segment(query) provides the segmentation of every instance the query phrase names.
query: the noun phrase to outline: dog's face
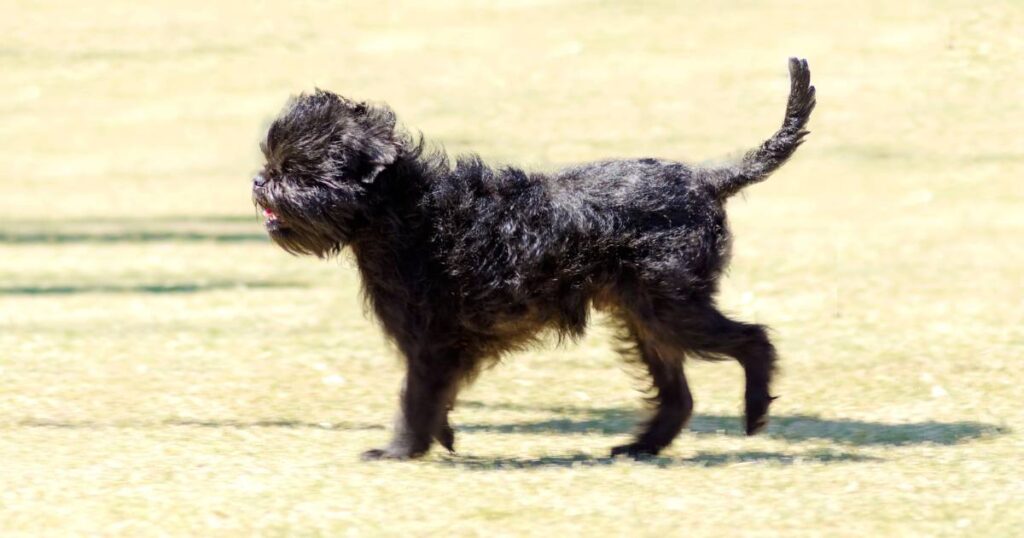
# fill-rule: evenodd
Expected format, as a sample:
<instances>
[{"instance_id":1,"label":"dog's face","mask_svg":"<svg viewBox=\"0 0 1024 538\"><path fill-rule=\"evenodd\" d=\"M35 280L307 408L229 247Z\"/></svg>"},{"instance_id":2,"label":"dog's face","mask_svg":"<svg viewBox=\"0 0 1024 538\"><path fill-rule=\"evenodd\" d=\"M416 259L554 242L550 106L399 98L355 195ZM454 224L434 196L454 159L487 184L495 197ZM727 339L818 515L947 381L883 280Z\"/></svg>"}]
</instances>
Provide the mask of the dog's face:
<instances>
[{"instance_id":1,"label":"dog's face","mask_svg":"<svg viewBox=\"0 0 1024 538\"><path fill-rule=\"evenodd\" d=\"M354 102L329 92L318 90L311 95L303 94L293 99L272 124L261 147L266 160L265 168L253 179L253 199L266 218L265 226L271 238L287 252L325 257L337 254L352 238L355 230L367 216L373 184L380 172L397 160L402 150L401 140L395 135L395 117L391 109Z\"/></svg>"}]
</instances>

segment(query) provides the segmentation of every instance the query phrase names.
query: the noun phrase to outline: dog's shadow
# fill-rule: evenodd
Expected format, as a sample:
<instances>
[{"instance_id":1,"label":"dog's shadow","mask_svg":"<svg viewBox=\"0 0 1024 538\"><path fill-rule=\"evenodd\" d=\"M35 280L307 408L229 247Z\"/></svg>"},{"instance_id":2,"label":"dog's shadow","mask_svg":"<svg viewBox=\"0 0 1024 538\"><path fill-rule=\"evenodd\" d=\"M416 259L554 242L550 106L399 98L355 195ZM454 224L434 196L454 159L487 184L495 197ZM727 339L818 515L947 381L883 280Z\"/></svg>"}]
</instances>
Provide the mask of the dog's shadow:
<instances>
[{"instance_id":1,"label":"dog's shadow","mask_svg":"<svg viewBox=\"0 0 1024 538\"><path fill-rule=\"evenodd\" d=\"M1007 434L1010 430L1000 426L972 421L897 423L874 422L846 419L828 419L807 415L773 415L768 429L760 435L792 442L824 440L848 447L889 446L895 447L920 444L952 445L984 437ZM634 409L557 407L539 408L487 403L462 402L459 406L520 411L542 411L575 418L554 418L536 421L497 424L473 423L457 424L456 431L548 435L590 433L609 435L627 434L635 429L639 411ZM684 458L656 457L638 460L642 463L659 467L683 465L714 466L759 462L786 465L800 462L833 463L882 461L880 457L858 454L845 449L823 449L793 454L773 451L703 452ZM486 458L463 455L442 458L441 462L445 465L477 470L543 467L593 467L613 464L617 459L578 453L562 456L548 456L530 459L512 458ZM689 433L701 436L744 436L741 417L717 415L695 415L688 426Z\"/></svg>"},{"instance_id":2,"label":"dog's shadow","mask_svg":"<svg viewBox=\"0 0 1024 538\"><path fill-rule=\"evenodd\" d=\"M919 444L952 445L984 437L1007 434L1011 430L1001 426L973 421L896 423L871 422L847 419L826 419L809 415L773 415L768 427L760 436L794 442L822 440L852 447L875 446L902 446ZM551 435L580 434L623 435L634 431L641 412L635 409L558 407L541 408L473 402L459 402L462 407L486 407L494 409L544 411L574 418L554 418L535 421L507 423L455 423L456 432L472 432ZM19 422L17 426L69 429L130 428L170 426L186 426L225 429L294 428L345 431L385 430L385 425L359 422L325 422L315 423L296 420L262 420L258 421L169 419L155 423L138 423L67 422L27 419ZM741 417L720 415L694 415L687 429L688 434L702 436L744 436ZM568 463L578 462L576 456L568 456Z\"/></svg>"},{"instance_id":3,"label":"dog's shadow","mask_svg":"<svg viewBox=\"0 0 1024 538\"><path fill-rule=\"evenodd\" d=\"M695 455L686 457L655 456L636 459L635 463L662 468L681 466L692 466L713 467L745 463L769 463L787 465L803 462L826 463L883 461L881 458L856 454L851 452L830 450L818 450L797 454L769 451L711 452L700 452ZM439 461L441 465L472 470L526 469L544 467L582 468L608 466L620 461L630 461L629 459L609 457L597 457L583 452L566 455L544 456L535 458L483 457L461 454L443 456Z\"/></svg>"},{"instance_id":4,"label":"dog's shadow","mask_svg":"<svg viewBox=\"0 0 1024 538\"><path fill-rule=\"evenodd\" d=\"M873 446L952 445L982 438L1008 434L1011 430L1001 426L973 421L896 423L875 422L846 419L828 419L807 415L774 415L763 436L793 442L820 440L831 442L842 446L792 453L773 451L702 452L686 457L654 457L638 460L642 464L665 468L682 465L719 466L746 463L765 463L788 465L803 462L826 463L848 463L882 461L881 457L855 453L853 449ZM509 434L567 435L586 433L613 436L626 435L634 430L641 412L637 409L616 408L538 407L468 401L459 403L460 407L548 413L565 417L512 423L455 423L456 432L477 432ZM128 423L60 422L40 420L22 420L18 427L31 427L85 429L110 428L140 428L176 426L228 429L290 428L341 431L385 430L385 425L359 422L309 422L294 420L266 420L256 421L169 419L161 422L140 424ZM522 469L541 467L594 467L610 465L621 460L582 453L526 458L477 456L460 453L452 456L440 456L436 461L442 465L473 470ZM700 436L743 436L741 417L720 415L695 415L689 425L688 434Z\"/></svg>"},{"instance_id":5,"label":"dog's shadow","mask_svg":"<svg viewBox=\"0 0 1024 538\"><path fill-rule=\"evenodd\" d=\"M759 435L790 441L825 440L840 444L859 446L881 445L900 446L919 444L951 445L990 435L1009 433L1005 427L973 421L894 423L875 422L846 419L827 419L809 415L771 415L769 427ZM457 431L529 434L555 434L596 433L607 435L632 433L641 414L639 410L619 408L588 408L566 407L533 408L500 404L487 404L471 401L460 402L459 406L524 411L543 411L576 418L555 418L537 421L500 424L470 423L456 425ZM687 427L690 433L700 435L744 436L741 417L733 416L695 414Z\"/></svg>"}]
</instances>

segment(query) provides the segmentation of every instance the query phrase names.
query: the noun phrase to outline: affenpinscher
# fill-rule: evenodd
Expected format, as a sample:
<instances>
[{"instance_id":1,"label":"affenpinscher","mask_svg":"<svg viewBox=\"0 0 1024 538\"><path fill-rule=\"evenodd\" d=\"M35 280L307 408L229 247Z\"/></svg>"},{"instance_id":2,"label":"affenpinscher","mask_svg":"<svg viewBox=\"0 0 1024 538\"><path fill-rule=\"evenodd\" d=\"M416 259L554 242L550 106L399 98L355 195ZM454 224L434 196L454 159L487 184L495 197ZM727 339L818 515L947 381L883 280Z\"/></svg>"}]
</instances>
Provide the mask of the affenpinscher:
<instances>
[{"instance_id":1,"label":"affenpinscher","mask_svg":"<svg viewBox=\"0 0 1024 538\"><path fill-rule=\"evenodd\" d=\"M746 431L752 435L766 424L776 354L763 326L731 320L717 309L714 297L731 248L724 203L747 185L759 182L786 162L802 142L816 100L806 60L790 59L791 88L782 128L734 165L697 167L670 160L648 158L601 161L570 167L554 173L532 173L510 166L491 168L475 155L457 156L453 165L442 151L426 150L421 135L417 141L398 126L390 107L357 102L323 90L294 97L270 127L262 147L267 163L254 180L253 200L263 210L270 238L289 253L331 257L350 246L362 278L365 298L404 358L406 372L393 439L386 447L365 452L364 459L402 459L422 456L436 439L451 452L455 437L447 419L459 389L502 355L534 343L544 329L553 329L560 337L577 338L585 332L590 306L611 313L631 346L628 355L644 365L653 383L653 415L633 442L613 449L612 455L652 456L668 445L690 418L693 402L683 370L684 358L735 358L744 368Z\"/></svg>"}]
</instances>

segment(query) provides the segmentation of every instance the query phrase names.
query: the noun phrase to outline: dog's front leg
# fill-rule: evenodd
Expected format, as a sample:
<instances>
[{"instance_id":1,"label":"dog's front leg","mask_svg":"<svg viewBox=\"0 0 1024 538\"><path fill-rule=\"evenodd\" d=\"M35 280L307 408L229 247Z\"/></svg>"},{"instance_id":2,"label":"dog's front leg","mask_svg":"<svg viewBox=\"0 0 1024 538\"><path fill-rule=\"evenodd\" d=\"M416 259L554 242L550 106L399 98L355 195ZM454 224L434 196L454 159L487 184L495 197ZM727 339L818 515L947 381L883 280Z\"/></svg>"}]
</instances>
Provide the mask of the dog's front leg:
<instances>
[{"instance_id":1,"label":"dog's front leg","mask_svg":"<svg viewBox=\"0 0 1024 538\"><path fill-rule=\"evenodd\" d=\"M435 434L435 439L450 453L455 453L454 443L455 439L454 434L454 430L450 424L448 416L449 412L453 409L454 402L449 402L446 407L443 416L440 427Z\"/></svg>"},{"instance_id":2,"label":"dog's front leg","mask_svg":"<svg viewBox=\"0 0 1024 538\"><path fill-rule=\"evenodd\" d=\"M421 356L408 358L407 371L400 400L400 407L395 422L393 439L387 447L366 451L363 455L363 460L396 459L407 459L420 457L428 451L435 437L440 437L440 441L450 450L453 443L453 436L447 422L447 413L458 383L458 372L444 361Z\"/></svg>"}]
</instances>

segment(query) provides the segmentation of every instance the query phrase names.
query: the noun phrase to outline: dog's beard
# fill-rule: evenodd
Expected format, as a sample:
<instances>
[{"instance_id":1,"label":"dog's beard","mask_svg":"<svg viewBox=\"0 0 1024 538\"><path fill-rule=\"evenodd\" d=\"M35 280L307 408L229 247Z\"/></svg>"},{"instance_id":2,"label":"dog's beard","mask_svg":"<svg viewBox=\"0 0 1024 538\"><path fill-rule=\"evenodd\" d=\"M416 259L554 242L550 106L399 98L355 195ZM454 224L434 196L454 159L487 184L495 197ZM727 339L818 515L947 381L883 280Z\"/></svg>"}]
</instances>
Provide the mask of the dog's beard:
<instances>
[{"instance_id":1,"label":"dog's beard","mask_svg":"<svg viewBox=\"0 0 1024 538\"><path fill-rule=\"evenodd\" d=\"M267 232L272 241L284 250L294 255L312 255L322 258L327 258L337 255L345 246L347 241L332 230L325 230L323 226L308 222L298 223L286 221L279 217L274 219L268 219L266 226Z\"/></svg>"},{"instance_id":2,"label":"dog's beard","mask_svg":"<svg viewBox=\"0 0 1024 538\"><path fill-rule=\"evenodd\" d=\"M268 232L272 240L280 247L284 250L292 254L299 255L312 255L322 258L329 258L338 254L344 247L344 243L327 241L299 234L291 229L281 229Z\"/></svg>"},{"instance_id":3,"label":"dog's beard","mask_svg":"<svg viewBox=\"0 0 1024 538\"><path fill-rule=\"evenodd\" d=\"M312 255L322 258L327 258L338 254L345 246L351 237L352 219L346 216L347 212L339 210L338 203L299 203L295 200L265 192L255 192L253 201L263 214L265 228L271 240L284 250L294 255Z\"/></svg>"}]
</instances>

